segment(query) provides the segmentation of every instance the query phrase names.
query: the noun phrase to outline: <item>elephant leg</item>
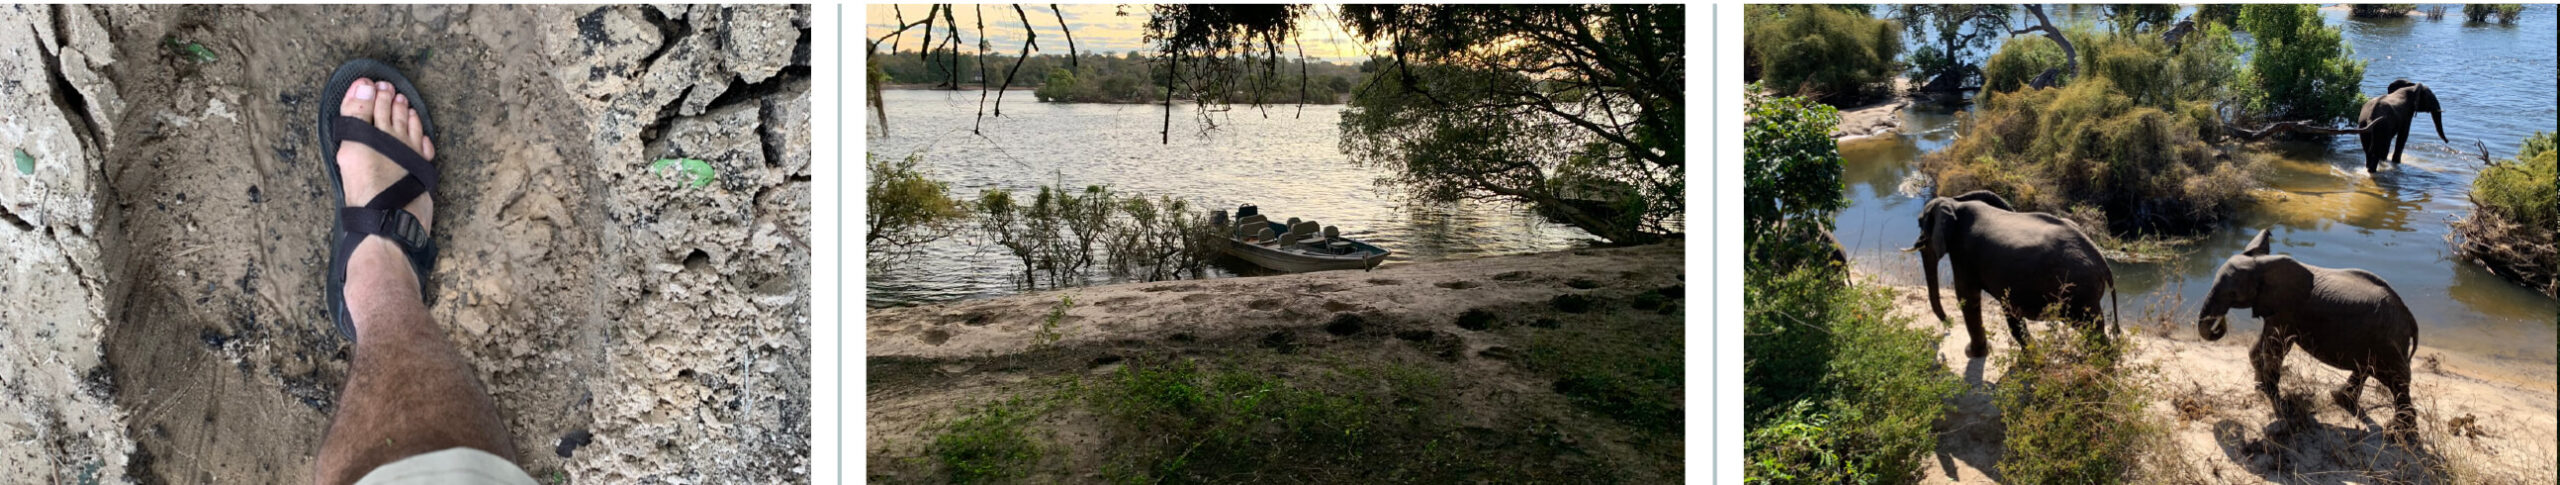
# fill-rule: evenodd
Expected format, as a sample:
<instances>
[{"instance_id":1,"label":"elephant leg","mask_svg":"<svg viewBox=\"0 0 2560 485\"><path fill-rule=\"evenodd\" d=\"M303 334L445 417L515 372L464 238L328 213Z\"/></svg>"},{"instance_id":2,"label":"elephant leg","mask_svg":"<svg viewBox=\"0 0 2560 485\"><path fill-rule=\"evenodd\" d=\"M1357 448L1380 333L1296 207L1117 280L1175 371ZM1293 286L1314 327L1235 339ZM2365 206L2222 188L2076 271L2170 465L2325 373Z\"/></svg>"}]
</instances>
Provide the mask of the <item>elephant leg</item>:
<instances>
[{"instance_id":1,"label":"elephant leg","mask_svg":"<svg viewBox=\"0 0 2560 485\"><path fill-rule=\"evenodd\" d=\"M2028 313L2022 312L2018 306L2003 302L2004 320L2013 338L2022 350L2032 338L2027 323L2031 317Z\"/></svg>"},{"instance_id":2,"label":"elephant leg","mask_svg":"<svg viewBox=\"0 0 2560 485\"><path fill-rule=\"evenodd\" d=\"M2399 367L2379 369L2376 373L2377 378L2393 395L2395 412L2390 427L2402 431L2414 431L2417 417L2410 393L2412 375L2405 364Z\"/></svg>"},{"instance_id":3,"label":"elephant leg","mask_svg":"<svg viewBox=\"0 0 2560 485\"><path fill-rule=\"evenodd\" d=\"M2369 375L2365 370L2359 369L2352 371L2345 384L2331 394L2334 402L2352 414L2361 414L2359 403L2361 391Z\"/></svg>"},{"instance_id":4,"label":"elephant leg","mask_svg":"<svg viewBox=\"0 0 2560 485\"><path fill-rule=\"evenodd\" d=\"M2289 407L2280 394L2278 385L2284 360L2292 345L2290 340L2271 325L2262 335L2251 351L2250 356L2255 376L2257 390L2266 397L2279 417L2291 417Z\"/></svg>"},{"instance_id":5,"label":"elephant leg","mask_svg":"<svg viewBox=\"0 0 2560 485\"><path fill-rule=\"evenodd\" d=\"M1964 353L1970 358L1979 358L1987 356L1988 348L1980 308L1980 303L1976 292L1961 286L1958 290L1960 308L1970 340Z\"/></svg>"}]
</instances>

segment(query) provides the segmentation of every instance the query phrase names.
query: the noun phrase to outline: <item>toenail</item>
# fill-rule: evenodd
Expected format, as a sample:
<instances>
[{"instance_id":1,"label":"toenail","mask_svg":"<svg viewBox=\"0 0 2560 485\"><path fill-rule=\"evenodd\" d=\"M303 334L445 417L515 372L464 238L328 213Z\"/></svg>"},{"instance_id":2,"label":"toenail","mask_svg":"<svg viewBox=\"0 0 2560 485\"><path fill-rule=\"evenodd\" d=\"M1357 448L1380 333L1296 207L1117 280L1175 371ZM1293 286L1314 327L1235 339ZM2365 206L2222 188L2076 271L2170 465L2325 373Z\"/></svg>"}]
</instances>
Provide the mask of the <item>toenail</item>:
<instances>
[{"instance_id":1,"label":"toenail","mask_svg":"<svg viewBox=\"0 0 2560 485\"><path fill-rule=\"evenodd\" d=\"M362 100L370 100L374 98L376 93L374 86L370 83L360 83L352 88L354 98Z\"/></svg>"}]
</instances>

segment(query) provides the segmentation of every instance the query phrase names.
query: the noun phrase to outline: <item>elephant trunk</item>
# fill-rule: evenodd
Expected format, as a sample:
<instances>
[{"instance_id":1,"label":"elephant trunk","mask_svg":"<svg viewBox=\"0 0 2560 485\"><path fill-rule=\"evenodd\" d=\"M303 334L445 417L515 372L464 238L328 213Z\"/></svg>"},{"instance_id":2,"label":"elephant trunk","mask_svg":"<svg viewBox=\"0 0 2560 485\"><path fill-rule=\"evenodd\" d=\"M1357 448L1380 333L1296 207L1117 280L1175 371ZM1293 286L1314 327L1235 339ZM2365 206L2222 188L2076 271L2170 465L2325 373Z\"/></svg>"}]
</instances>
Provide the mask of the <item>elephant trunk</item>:
<instances>
[{"instance_id":1,"label":"elephant trunk","mask_svg":"<svg viewBox=\"0 0 2560 485\"><path fill-rule=\"evenodd\" d=\"M2198 322L2198 334L2204 341L2217 341L2225 335L2227 331L2226 317L2229 309L2228 305L2214 298L2209 298L2205 303Z\"/></svg>"},{"instance_id":2,"label":"elephant trunk","mask_svg":"<svg viewBox=\"0 0 2560 485\"><path fill-rule=\"evenodd\" d=\"M2449 144L2449 139L2445 136L2443 127L2441 110L2437 110L2429 113L2434 126L2435 130L2439 135L2439 139Z\"/></svg>"},{"instance_id":3,"label":"elephant trunk","mask_svg":"<svg viewBox=\"0 0 2560 485\"><path fill-rule=\"evenodd\" d=\"M1941 254L1938 249L1930 245L1925 234L1919 243L1915 244L1922 253L1924 263L1923 268L1928 291L1928 301L1933 312L1940 320L1942 324L1950 321L1943 310L1939 295L1939 286L1938 265Z\"/></svg>"}]
</instances>

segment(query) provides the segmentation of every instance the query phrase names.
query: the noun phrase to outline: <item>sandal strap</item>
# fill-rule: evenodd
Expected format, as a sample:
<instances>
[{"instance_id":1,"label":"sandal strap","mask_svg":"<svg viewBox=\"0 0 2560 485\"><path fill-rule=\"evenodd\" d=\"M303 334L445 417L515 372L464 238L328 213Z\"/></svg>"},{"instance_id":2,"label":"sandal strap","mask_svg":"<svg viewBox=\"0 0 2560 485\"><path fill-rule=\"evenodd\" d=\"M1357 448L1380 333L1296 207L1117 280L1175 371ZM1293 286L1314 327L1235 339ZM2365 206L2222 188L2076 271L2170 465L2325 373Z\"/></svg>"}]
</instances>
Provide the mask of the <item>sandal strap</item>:
<instances>
[{"instance_id":1,"label":"sandal strap","mask_svg":"<svg viewBox=\"0 0 2560 485\"><path fill-rule=\"evenodd\" d=\"M339 216L346 231L357 234L381 236L387 238L406 251L412 252L426 248L432 241L430 234L414 215L398 208L384 209L365 207L341 207L339 211Z\"/></svg>"},{"instance_id":2,"label":"sandal strap","mask_svg":"<svg viewBox=\"0 0 2560 485\"><path fill-rule=\"evenodd\" d=\"M384 155L407 172L409 177L419 179L425 189L430 190L436 186L439 178L437 169L422 156L394 137L375 128L372 124L361 119L345 116L340 116L333 121L333 134L339 141L360 143ZM410 201L406 198L396 200L391 206L403 206ZM377 196L374 201L382 201L384 197Z\"/></svg>"},{"instance_id":3,"label":"sandal strap","mask_svg":"<svg viewBox=\"0 0 2560 485\"><path fill-rule=\"evenodd\" d=\"M358 118L341 116L333 120L333 134L342 142L361 143L384 155L407 172L402 178L374 196L363 207L340 207L338 216L347 232L386 237L407 252L415 253L429 248L430 234L414 215L403 210L409 203L432 190L438 180L437 171L425 158L396 139Z\"/></svg>"}]
</instances>

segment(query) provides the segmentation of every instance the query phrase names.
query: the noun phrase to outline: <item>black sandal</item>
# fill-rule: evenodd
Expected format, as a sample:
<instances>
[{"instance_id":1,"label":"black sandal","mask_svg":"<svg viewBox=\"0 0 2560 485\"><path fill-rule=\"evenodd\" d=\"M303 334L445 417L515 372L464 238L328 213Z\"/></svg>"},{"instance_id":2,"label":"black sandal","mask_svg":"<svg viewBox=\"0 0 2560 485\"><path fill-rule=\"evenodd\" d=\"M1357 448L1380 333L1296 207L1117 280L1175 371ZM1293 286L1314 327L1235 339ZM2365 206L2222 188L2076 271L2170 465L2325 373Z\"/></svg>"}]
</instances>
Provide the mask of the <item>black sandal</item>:
<instances>
[{"instance_id":1,"label":"black sandal","mask_svg":"<svg viewBox=\"0 0 2560 485\"><path fill-rule=\"evenodd\" d=\"M405 254L418 278L422 296L434 294L427 289L436 254L430 232L413 215L402 209L413 200L432 191L438 180L437 167L396 138L375 128L370 122L340 115L338 109L353 81L360 78L391 82L419 117L423 133L432 138L436 134L422 96L410 82L394 68L371 59L355 59L340 66L325 86L321 97L318 131L323 161L331 180L337 214L333 219L331 261L326 280L326 295L338 331L352 343L357 339L344 294L348 261L354 249L368 236L383 236ZM409 173L374 197L363 207L345 207L345 186L335 157L342 142L360 143L380 153Z\"/></svg>"}]
</instances>

